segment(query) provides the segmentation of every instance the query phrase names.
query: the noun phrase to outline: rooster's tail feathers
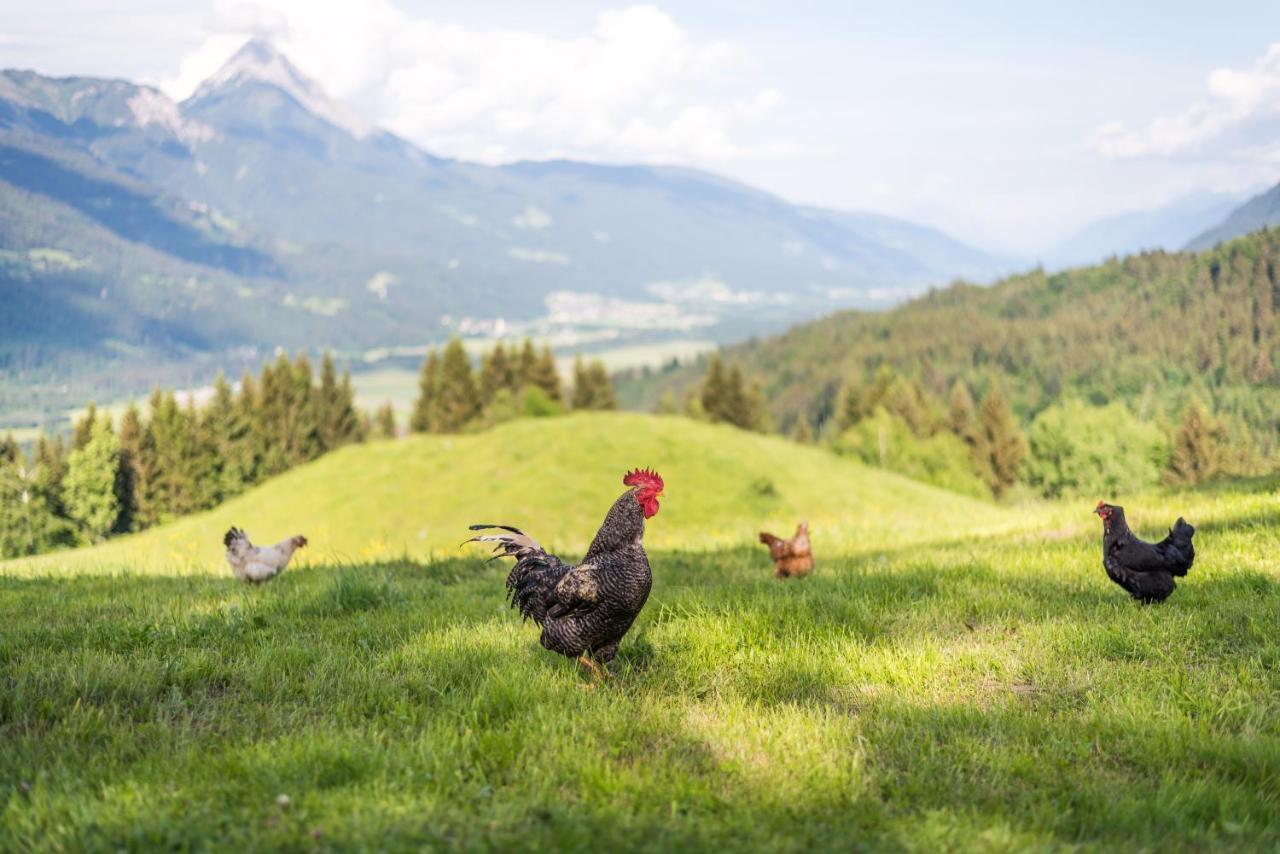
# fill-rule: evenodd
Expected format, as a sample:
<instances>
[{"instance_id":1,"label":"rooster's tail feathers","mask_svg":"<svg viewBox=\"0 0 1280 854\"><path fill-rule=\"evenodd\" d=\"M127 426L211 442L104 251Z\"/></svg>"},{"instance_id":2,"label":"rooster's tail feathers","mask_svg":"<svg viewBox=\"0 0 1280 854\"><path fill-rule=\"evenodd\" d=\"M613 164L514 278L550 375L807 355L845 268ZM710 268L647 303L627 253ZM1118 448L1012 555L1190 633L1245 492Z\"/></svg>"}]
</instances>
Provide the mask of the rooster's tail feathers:
<instances>
[{"instance_id":1,"label":"rooster's tail feathers","mask_svg":"<svg viewBox=\"0 0 1280 854\"><path fill-rule=\"evenodd\" d=\"M473 542L495 543L493 558L511 556L520 559L528 555L544 552L543 548L531 537L516 528L510 526L490 524L476 524L468 527L471 531L500 530L508 533L479 535L464 541L463 545Z\"/></svg>"}]
</instances>

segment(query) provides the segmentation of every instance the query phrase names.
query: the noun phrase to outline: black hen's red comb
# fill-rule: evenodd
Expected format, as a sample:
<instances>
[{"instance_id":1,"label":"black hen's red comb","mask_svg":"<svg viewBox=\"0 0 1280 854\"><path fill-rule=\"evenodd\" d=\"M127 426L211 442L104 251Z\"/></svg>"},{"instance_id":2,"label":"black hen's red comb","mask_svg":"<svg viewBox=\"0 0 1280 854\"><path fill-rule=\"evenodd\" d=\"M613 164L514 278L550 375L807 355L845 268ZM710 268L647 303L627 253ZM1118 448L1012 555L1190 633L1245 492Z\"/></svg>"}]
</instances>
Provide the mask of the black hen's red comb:
<instances>
[{"instance_id":1,"label":"black hen's red comb","mask_svg":"<svg viewBox=\"0 0 1280 854\"><path fill-rule=\"evenodd\" d=\"M654 492L661 492L664 487L663 479L655 472L650 469L637 469L627 473L623 480L624 485L631 486L642 486Z\"/></svg>"}]
</instances>

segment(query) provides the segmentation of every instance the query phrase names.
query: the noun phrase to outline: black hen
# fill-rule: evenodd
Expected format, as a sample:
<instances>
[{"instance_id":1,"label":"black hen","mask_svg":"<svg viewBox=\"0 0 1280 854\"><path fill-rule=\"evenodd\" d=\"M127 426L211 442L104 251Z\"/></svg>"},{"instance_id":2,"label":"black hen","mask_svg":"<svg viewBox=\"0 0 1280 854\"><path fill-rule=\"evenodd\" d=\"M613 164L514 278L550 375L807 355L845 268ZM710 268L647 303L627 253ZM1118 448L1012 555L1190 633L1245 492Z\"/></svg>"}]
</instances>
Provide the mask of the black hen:
<instances>
[{"instance_id":1,"label":"black hen","mask_svg":"<svg viewBox=\"0 0 1280 854\"><path fill-rule=\"evenodd\" d=\"M1126 523L1123 508L1100 501L1095 510L1104 523L1103 562L1108 576L1142 603L1163 602L1176 588L1174 577L1184 577L1192 565L1195 555L1192 539L1195 529L1180 516L1165 539L1157 543L1148 543L1135 536Z\"/></svg>"},{"instance_id":2,"label":"black hen","mask_svg":"<svg viewBox=\"0 0 1280 854\"><path fill-rule=\"evenodd\" d=\"M544 550L535 540L514 527L486 524L469 526L473 531L496 530L506 532L477 536L466 542L494 542L495 556L516 558L506 584L511 604L542 627L540 642L547 649L578 660L597 675L603 674L596 662L607 663L615 657L619 643L644 606L652 585L652 572L642 544L645 520L658 512L658 498L662 495L663 481L655 472L643 470L628 473L623 482L630 488L613 504L581 563L572 567Z\"/></svg>"}]
</instances>

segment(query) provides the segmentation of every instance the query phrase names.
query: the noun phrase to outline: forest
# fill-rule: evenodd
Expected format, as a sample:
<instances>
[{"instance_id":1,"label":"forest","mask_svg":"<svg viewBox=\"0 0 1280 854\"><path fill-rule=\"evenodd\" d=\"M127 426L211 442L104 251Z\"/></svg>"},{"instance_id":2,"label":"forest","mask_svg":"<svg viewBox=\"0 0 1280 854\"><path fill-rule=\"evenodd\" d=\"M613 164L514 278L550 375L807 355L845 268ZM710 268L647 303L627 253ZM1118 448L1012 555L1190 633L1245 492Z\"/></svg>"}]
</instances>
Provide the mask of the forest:
<instances>
[{"instance_id":1,"label":"forest","mask_svg":"<svg viewBox=\"0 0 1280 854\"><path fill-rule=\"evenodd\" d=\"M291 360L282 353L255 378L246 372L236 387L219 375L208 401L198 407L192 394L181 405L173 390L154 390L145 409L131 403L116 425L92 404L74 426L69 442L60 435L41 435L28 454L10 436L0 440L0 559L97 542L210 508L260 482L342 446L371 437L392 438L399 432L395 413L388 403L371 416L356 409L350 372L338 375L333 358L325 353L317 378L305 353ZM476 370L460 339L453 338L442 352L432 350L423 361L419 394L408 425L412 432L450 433L478 429L521 416L555 415L568 410L603 410L617 407L611 381L601 362L574 361L572 386L566 391L550 349L536 350L528 338L520 349L499 344L484 354Z\"/></svg>"},{"instance_id":2,"label":"forest","mask_svg":"<svg viewBox=\"0 0 1280 854\"><path fill-rule=\"evenodd\" d=\"M1276 381L1276 303L1280 296L1280 230L1265 230L1199 254L1150 252L1054 274L1037 269L985 288L958 282L886 313L842 312L772 338L748 342L690 366L671 365L657 373L631 372L617 379L623 404L665 411L706 412L706 389L718 372L738 372L764 405L758 418L710 417L781 432L963 492L1000 495L1027 491L1050 496L1263 474L1274 470L1280 448L1280 388ZM992 458L991 445L1004 445L1003 460Z\"/></svg>"}]
</instances>

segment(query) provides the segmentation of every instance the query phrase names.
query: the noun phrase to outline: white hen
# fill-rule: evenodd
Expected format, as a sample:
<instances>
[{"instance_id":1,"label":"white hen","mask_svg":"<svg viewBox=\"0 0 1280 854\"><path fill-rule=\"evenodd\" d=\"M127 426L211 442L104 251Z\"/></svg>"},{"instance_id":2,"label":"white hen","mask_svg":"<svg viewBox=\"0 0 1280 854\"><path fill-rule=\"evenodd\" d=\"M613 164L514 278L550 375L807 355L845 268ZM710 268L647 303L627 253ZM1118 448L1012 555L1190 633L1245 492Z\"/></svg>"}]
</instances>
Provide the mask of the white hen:
<instances>
[{"instance_id":1,"label":"white hen","mask_svg":"<svg viewBox=\"0 0 1280 854\"><path fill-rule=\"evenodd\" d=\"M227 560L237 578L247 583L255 584L264 582L276 576L286 568L295 550L308 544L304 536L295 536L268 547L254 547L243 530L233 527L224 536Z\"/></svg>"}]
</instances>

